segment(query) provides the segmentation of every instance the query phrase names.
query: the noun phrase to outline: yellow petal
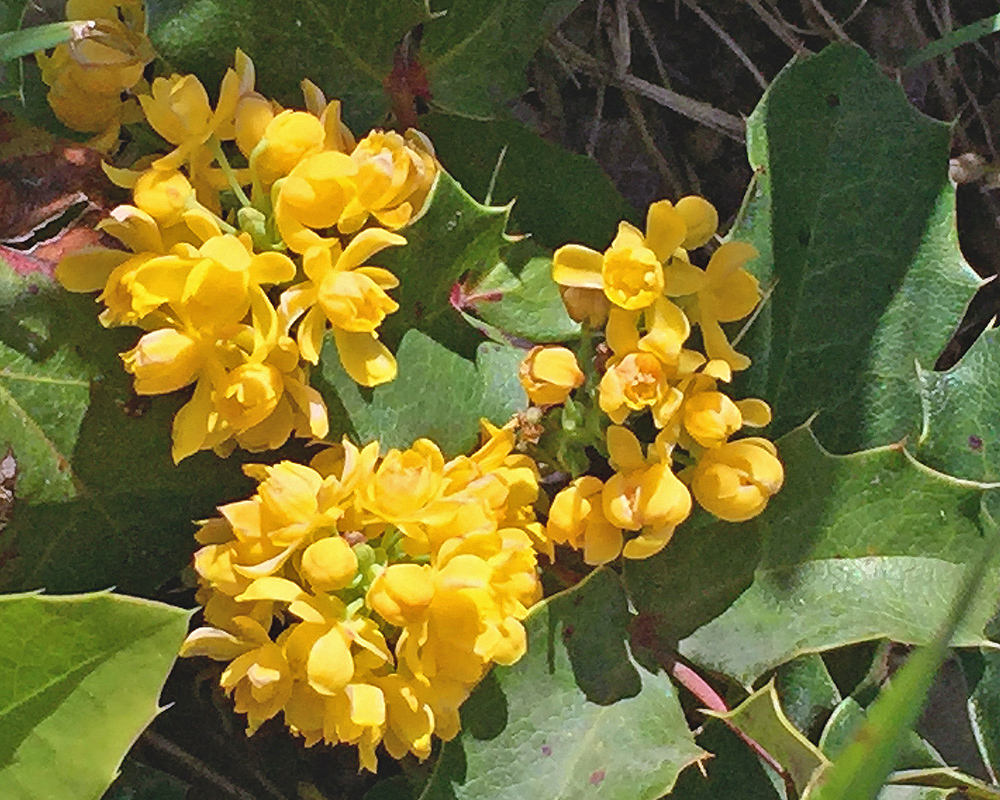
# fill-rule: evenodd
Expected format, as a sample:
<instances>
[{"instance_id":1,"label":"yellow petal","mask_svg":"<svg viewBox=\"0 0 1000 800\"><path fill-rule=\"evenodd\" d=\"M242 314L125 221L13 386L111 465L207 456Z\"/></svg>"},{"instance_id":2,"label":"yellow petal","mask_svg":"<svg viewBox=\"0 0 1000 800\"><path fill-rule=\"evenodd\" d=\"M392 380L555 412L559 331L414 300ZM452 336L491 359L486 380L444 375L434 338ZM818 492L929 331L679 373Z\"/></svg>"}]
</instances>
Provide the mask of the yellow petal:
<instances>
[{"instance_id":1,"label":"yellow petal","mask_svg":"<svg viewBox=\"0 0 1000 800\"><path fill-rule=\"evenodd\" d=\"M624 557L636 560L647 558L661 551L672 537L676 526L666 526L648 533L645 531L635 538L626 543L623 549Z\"/></svg>"},{"instance_id":2,"label":"yellow petal","mask_svg":"<svg viewBox=\"0 0 1000 800\"><path fill-rule=\"evenodd\" d=\"M609 311L605 332L607 343L616 356L621 356L638 350L639 335L637 327L640 311L623 309L613 304Z\"/></svg>"},{"instance_id":3,"label":"yellow petal","mask_svg":"<svg viewBox=\"0 0 1000 800\"><path fill-rule=\"evenodd\" d=\"M344 690L350 704L350 720L359 726L381 726L386 721L386 708L384 695L378 687L363 683L353 683L346 686Z\"/></svg>"},{"instance_id":4,"label":"yellow petal","mask_svg":"<svg viewBox=\"0 0 1000 800\"><path fill-rule=\"evenodd\" d=\"M702 197L692 195L681 198L676 205L675 209L685 223L687 234L681 246L688 250L700 247L707 243L716 232L719 220L717 211L714 206Z\"/></svg>"},{"instance_id":5,"label":"yellow petal","mask_svg":"<svg viewBox=\"0 0 1000 800\"><path fill-rule=\"evenodd\" d=\"M757 427L764 427L770 424L772 417L770 408L768 404L762 400L755 398L749 398L743 400L737 401L736 405L742 414L744 426Z\"/></svg>"},{"instance_id":6,"label":"yellow petal","mask_svg":"<svg viewBox=\"0 0 1000 800\"><path fill-rule=\"evenodd\" d=\"M585 563L592 565L598 565L610 562L620 554L622 549L623 535L622 530L609 522L602 520L587 526L584 542L583 555Z\"/></svg>"},{"instance_id":7,"label":"yellow petal","mask_svg":"<svg viewBox=\"0 0 1000 800\"><path fill-rule=\"evenodd\" d=\"M373 333L344 331L340 329L334 329L334 335L341 362L350 377L358 384L369 387L375 386L393 380L397 373L397 364L395 358L385 345L381 343Z\"/></svg>"},{"instance_id":8,"label":"yellow petal","mask_svg":"<svg viewBox=\"0 0 1000 800\"><path fill-rule=\"evenodd\" d=\"M629 472L644 466L645 461L638 438L629 430L621 426L613 425L608 428L606 433L609 456L609 461L614 469L619 472Z\"/></svg>"},{"instance_id":9,"label":"yellow petal","mask_svg":"<svg viewBox=\"0 0 1000 800\"><path fill-rule=\"evenodd\" d=\"M581 245L569 244L557 249L553 256L552 279L561 286L598 289L603 289L604 284L602 274L604 259L603 254Z\"/></svg>"},{"instance_id":10,"label":"yellow petal","mask_svg":"<svg viewBox=\"0 0 1000 800\"><path fill-rule=\"evenodd\" d=\"M363 264L374 254L388 247L405 245L407 241L404 237L381 228L370 228L363 231L354 237L336 262L335 269L344 271L351 270Z\"/></svg>"},{"instance_id":11,"label":"yellow petal","mask_svg":"<svg viewBox=\"0 0 1000 800\"><path fill-rule=\"evenodd\" d=\"M319 693L328 696L335 695L344 689L354 675L354 664L350 650L339 628L335 627L316 641L310 650L306 669L310 686Z\"/></svg>"},{"instance_id":12,"label":"yellow petal","mask_svg":"<svg viewBox=\"0 0 1000 800\"><path fill-rule=\"evenodd\" d=\"M305 593L299 585L287 579L273 576L259 578L252 582L242 594L238 595L235 599L241 601L269 600L290 603L302 597Z\"/></svg>"},{"instance_id":13,"label":"yellow petal","mask_svg":"<svg viewBox=\"0 0 1000 800\"><path fill-rule=\"evenodd\" d=\"M104 289L108 279L115 269L130 258L132 254L123 251L106 248L96 248L77 251L64 257L59 261L54 276L64 288L72 292L90 292Z\"/></svg>"},{"instance_id":14,"label":"yellow petal","mask_svg":"<svg viewBox=\"0 0 1000 800\"><path fill-rule=\"evenodd\" d=\"M665 295L672 297L680 297L696 293L701 290L706 280L706 272L684 259L677 257L672 257L664 266Z\"/></svg>"},{"instance_id":15,"label":"yellow petal","mask_svg":"<svg viewBox=\"0 0 1000 800\"><path fill-rule=\"evenodd\" d=\"M684 240L686 233L685 220L668 200L663 200L651 204L648 210L646 227L645 246L654 252L658 260L662 263L667 262Z\"/></svg>"},{"instance_id":16,"label":"yellow petal","mask_svg":"<svg viewBox=\"0 0 1000 800\"><path fill-rule=\"evenodd\" d=\"M205 656L222 661L231 661L248 650L248 644L226 631L209 627L201 627L191 632L182 644L179 655L183 657Z\"/></svg>"},{"instance_id":17,"label":"yellow petal","mask_svg":"<svg viewBox=\"0 0 1000 800\"><path fill-rule=\"evenodd\" d=\"M718 322L713 319L701 319L700 324L706 351L710 358L724 360L733 370L738 371L744 370L750 366L751 360L746 356L739 353L732 347Z\"/></svg>"}]
</instances>

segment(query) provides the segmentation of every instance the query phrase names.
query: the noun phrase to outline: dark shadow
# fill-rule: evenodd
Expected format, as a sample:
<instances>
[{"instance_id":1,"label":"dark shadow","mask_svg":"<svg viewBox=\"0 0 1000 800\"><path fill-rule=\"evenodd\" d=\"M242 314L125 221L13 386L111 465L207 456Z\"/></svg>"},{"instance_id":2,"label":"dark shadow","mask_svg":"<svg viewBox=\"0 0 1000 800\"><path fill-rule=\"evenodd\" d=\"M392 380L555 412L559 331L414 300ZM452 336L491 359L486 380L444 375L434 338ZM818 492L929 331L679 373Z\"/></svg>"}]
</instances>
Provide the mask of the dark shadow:
<instances>
[{"instance_id":1,"label":"dark shadow","mask_svg":"<svg viewBox=\"0 0 1000 800\"><path fill-rule=\"evenodd\" d=\"M493 739L503 731L508 721L508 706L506 696L492 671L486 675L460 709L463 729L475 738L481 740Z\"/></svg>"},{"instance_id":2,"label":"dark shadow","mask_svg":"<svg viewBox=\"0 0 1000 800\"><path fill-rule=\"evenodd\" d=\"M549 604L549 669L554 667L555 649L561 643L566 649L577 685L590 701L600 705L608 705L623 699L636 696L642 688L640 675L631 659L626 645L630 616L623 588L614 573L607 571L589 582L591 591L581 591L554 598Z\"/></svg>"}]
</instances>

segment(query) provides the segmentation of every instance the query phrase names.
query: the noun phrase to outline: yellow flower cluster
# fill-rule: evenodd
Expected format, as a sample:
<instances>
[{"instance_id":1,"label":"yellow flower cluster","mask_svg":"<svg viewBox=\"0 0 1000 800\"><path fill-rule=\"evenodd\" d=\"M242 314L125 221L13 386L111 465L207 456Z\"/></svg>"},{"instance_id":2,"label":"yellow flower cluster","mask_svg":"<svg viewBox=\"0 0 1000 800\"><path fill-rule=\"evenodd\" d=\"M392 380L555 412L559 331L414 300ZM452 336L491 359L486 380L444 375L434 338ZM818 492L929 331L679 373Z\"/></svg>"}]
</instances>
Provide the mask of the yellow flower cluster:
<instances>
[{"instance_id":1,"label":"yellow flower cluster","mask_svg":"<svg viewBox=\"0 0 1000 800\"><path fill-rule=\"evenodd\" d=\"M717 210L701 197L688 196L673 204L665 200L650 206L645 232L623 221L612 244L603 254L574 243L561 247L554 253L552 273L571 316L594 327L602 325L609 354L597 387L597 405L613 423L606 432L606 448L614 475L605 482L591 475L580 476L554 497L545 533L553 541L581 549L588 564L602 564L619 556L643 559L661 550L692 510L692 496L704 508L726 521L743 521L760 513L783 482L783 470L774 445L763 437L729 441L743 426L762 427L770 423L770 409L761 399L734 401L718 388L751 362L732 347L720 324L748 317L759 301L759 284L744 266L757 252L748 244L730 241L717 247L704 270L691 263L689 251L703 246L714 236L718 223ZM534 348L521 364L521 382L533 403L543 406L563 403L586 380L572 352L562 347ZM636 434L624 426L631 414L648 410L658 434L645 451ZM700 327L705 354L686 347L693 323Z\"/></svg>"},{"instance_id":2,"label":"yellow flower cluster","mask_svg":"<svg viewBox=\"0 0 1000 800\"><path fill-rule=\"evenodd\" d=\"M531 507L538 494L538 473L531 458L513 453L514 433L484 424L484 442L474 454L445 461L438 447L423 438L406 451L391 450L381 459L377 441L357 450L349 441L322 451L306 466L288 462L246 469L261 482L254 497L220 507L221 517L205 522L197 536L203 546L195 556L206 625L189 634L182 655L205 655L228 663L220 682L235 698L236 710L247 715L249 733L281 711L289 728L311 745L319 741L357 744L363 768L376 771L375 747L381 742L395 759L409 752L422 759L430 755L432 734L450 740L459 730L458 708L492 663L511 664L524 654L527 642L521 621L541 595L534 544L544 539Z\"/></svg>"},{"instance_id":3,"label":"yellow flower cluster","mask_svg":"<svg viewBox=\"0 0 1000 800\"><path fill-rule=\"evenodd\" d=\"M93 20L97 26L86 37L57 46L50 56L40 52L36 56L43 82L49 87L47 99L58 119L69 128L86 133L98 133L94 145L107 150L116 139L122 122L139 122L142 116L135 98L122 97L140 84L144 68L155 56L145 32L145 9L141 0L67 0L65 11L67 21Z\"/></svg>"},{"instance_id":4,"label":"yellow flower cluster","mask_svg":"<svg viewBox=\"0 0 1000 800\"><path fill-rule=\"evenodd\" d=\"M176 462L204 448L225 454L237 445L253 451L277 448L291 435L323 438L328 432L327 412L319 393L308 384L307 367L318 363L324 337L330 329L343 367L357 383L372 387L395 378L396 359L378 338L379 324L399 307L386 293L399 284L391 271L366 264L376 252L407 243L397 230L410 223L423 207L439 170L430 144L421 134L374 131L357 143L341 121L338 101L327 102L318 88L305 80L306 111L284 110L254 91L254 66L239 50L235 67L224 76L214 108L202 84L192 75L157 78L139 100L148 123L173 149L138 172L107 167L110 178L132 190L133 203L116 208L100 227L127 249L89 248L62 259L55 275L68 290L100 293L104 325L135 325L147 331L123 359L139 394L163 394L194 385L192 397L173 419L173 457ZM246 166L232 167L229 158L242 159Z\"/></svg>"}]
</instances>

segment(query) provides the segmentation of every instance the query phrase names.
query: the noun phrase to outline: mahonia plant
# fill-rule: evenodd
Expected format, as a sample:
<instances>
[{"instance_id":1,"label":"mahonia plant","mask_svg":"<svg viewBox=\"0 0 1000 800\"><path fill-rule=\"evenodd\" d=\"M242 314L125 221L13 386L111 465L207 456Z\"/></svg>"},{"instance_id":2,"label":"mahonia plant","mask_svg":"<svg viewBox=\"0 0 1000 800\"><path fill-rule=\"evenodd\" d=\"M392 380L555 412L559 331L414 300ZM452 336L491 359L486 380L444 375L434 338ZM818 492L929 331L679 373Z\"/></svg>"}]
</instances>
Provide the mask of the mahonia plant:
<instances>
[{"instance_id":1,"label":"mahonia plant","mask_svg":"<svg viewBox=\"0 0 1000 800\"><path fill-rule=\"evenodd\" d=\"M559 248L553 255L552 277L560 287L568 313L589 329L603 327L604 362L599 382L588 382L573 352L563 347L535 347L521 364L520 379L532 403L542 407L559 407L587 382L587 397L570 418L560 413L571 429L601 430L607 423L581 424L579 417L598 414L592 401L609 420L602 445L614 474L605 481L589 474L579 475L552 500L546 531L549 540L581 549L586 564L604 564L622 554L627 558L646 558L660 551L692 511L692 495L702 507L726 521L743 521L758 515L783 482L783 470L773 443L759 436L729 441L743 427L765 427L771 419L769 406L760 399L734 401L718 387L731 380L733 371L748 368L750 360L735 350L719 323L740 321L752 312L760 300L759 284L744 266L757 253L748 243L726 242L714 250L704 270L691 263L690 251L706 245L715 235L719 220L715 208L703 198L688 195L676 203L660 200L649 207L645 233L624 220L609 248L603 254L574 243ZM648 409L656 434L651 442L642 442L625 422ZM699 326L705 353L687 347L693 322Z\"/></svg>"},{"instance_id":2,"label":"mahonia plant","mask_svg":"<svg viewBox=\"0 0 1000 800\"><path fill-rule=\"evenodd\" d=\"M520 380L533 407L501 428L484 421L479 450L448 460L428 438L382 455L379 442L330 444L328 410L309 378L329 332L345 372L361 386L374 387L396 378L396 358L378 338L379 325L399 307L389 294L400 283L392 272L367 262L383 249L406 246L405 229L427 206L440 169L431 144L422 133L373 130L358 141L341 120L341 106L308 80L302 82L305 110L284 109L255 90L254 64L240 50L222 80L215 105L194 74L141 79L152 56L140 0L68 0L70 19L96 18L100 36L37 55L50 104L64 125L96 136L93 145L111 151L122 123L146 122L169 146L126 169L104 165L108 177L133 195L98 225L118 245L81 249L61 259L55 276L71 292L97 292L104 326L135 326L144 332L121 358L139 395L191 393L173 420L172 455L176 463L203 449L225 457L237 446L257 453L278 448L293 434L324 444L307 465L287 461L244 468L260 484L253 497L225 505L199 528L194 561L205 624L186 637L181 654L225 661L220 681L248 722L248 734L276 715L309 746L321 741L357 745L362 767L375 772L380 743L394 757L430 755L433 735L448 741L460 731L459 707L492 665L516 663L528 646L522 621L541 596L540 564L555 562L558 545L581 549L587 565L659 553L691 513L694 500L721 520L742 521L759 514L784 481L775 446L763 437L731 438L744 427L766 426L771 412L763 400L733 400L719 387L750 363L730 342L721 325L746 318L761 300L757 282L744 267L757 253L744 242L723 242L700 269L689 255L714 240L719 219L713 206L698 196L650 206L645 233L624 221L604 254L570 243L554 252L552 272L570 316L584 324L577 353L565 346L533 347L520 365ZM542 478L559 489L549 503L540 503ZM692 325L699 327L702 352L690 345Z\"/></svg>"},{"instance_id":3,"label":"mahonia plant","mask_svg":"<svg viewBox=\"0 0 1000 800\"><path fill-rule=\"evenodd\" d=\"M228 663L220 682L235 698L237 712L248 714L248 733L282 710L286 725L310 745L320 740L358 744L362 767L376 771L375 747L382 741L395 759L409 752L422 759L430 755L433 733L448 741L460 730L458 709L492 663L512 664L524 654L527 640L521 621L541 594L535 545L543 534L531 507L538 495L538 472L531 457L514 453L514 430L484 425L482 446L473 454L446 461L435 443L422 438L406 451L391 450L380 459L378 441L359 449L349 442L320 451L307 466L288 462L246 470L261 482L255 497L220 507L221 517L204 523L196 538L204 546L194 555L206 625L189 634L181 655L206 655Z\"/></svg>"},{"instance_id":4,"label":"mahonia plant","mask_svg":"<svg viewBox=\"0 0 1000 800\"><path fill-rule=\"evenodd\" d=\"M308 384L308 367L317 364L324 335L330 329L345 371L359 384L371 387L395 378L396 358L378 339L378 325L399 307L386 292L399 284L392 272L366 263L377 252L407 242L396 230L411 222L423 206L439 169L429 142L422 134L374 131L357 143L341 120L339 101L327 102L316 85L303 81L308 111L284 110L254 91L254 66L239 50L235 67L224 75L214 109L201 82L193 75L156 78L139 101L150 126L175 148L140 170L105 169L114 182L132 190L133 204L118 206L98 228L128 248L87 248L61 260L55 275L66 289L80 292L101 291L103 325L137 325L148 332L122 358L139 395L165 394L194 384L193 396L174 417L173 456L175 463L204 448L225 455L237 445L253 452L279 448L292 435L321 438L328 434L328 414L320 394ZM232 142L247 166L232 167L222 142ZM236 198L236 208L222 207L228 197Z\"/></svg>"}]
</instances>

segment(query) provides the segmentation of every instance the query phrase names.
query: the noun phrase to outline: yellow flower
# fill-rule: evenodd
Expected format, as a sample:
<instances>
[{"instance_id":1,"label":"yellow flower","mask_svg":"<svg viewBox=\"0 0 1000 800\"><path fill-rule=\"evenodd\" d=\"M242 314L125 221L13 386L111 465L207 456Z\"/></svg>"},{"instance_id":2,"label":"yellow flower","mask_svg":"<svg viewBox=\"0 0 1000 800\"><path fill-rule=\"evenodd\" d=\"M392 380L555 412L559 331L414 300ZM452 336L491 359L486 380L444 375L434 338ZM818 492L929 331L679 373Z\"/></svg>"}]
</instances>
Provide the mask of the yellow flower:
<instances>
[{"instance_id":1,"label":"yellow flower","mask_svg":"<svg viewBox=\"0 0 1000 800\"><path fill-rule=\"evenodd\" d=\"M599 385L599 403L602 410L617 424L621 424L630 412L650 408L656 425L662 428L677 408L682 395L671 382L697 365L697 356L691 351L685 351L682 347L690 332L690 326L684 313L666 298L660 297L644 313L647 332L640 337L636 325L639 313L613 308L609 315L606 334L608 344L614 354Z\"/></svg>"},{"instance_id":2,"label":"yellow flower","mask_svg":"<svg viewBox=\"0 0 1000 800\"><path fill-rule=\"evenodd\" d=\"M532 404L543 406L561 404L565 402L572 390L582 385L585 377L578 365L574 353L566 348L551 346L546 347L538 346L532 349L521 363L519 370L519 379Z\"/></svg>"},{"instance_id":3,"label":"yellow flower","mask_svg":"<svg viewBox=\"0 0 1000 800\"><path fill-rule=\"evenodd\" d=\"M227 631L213 628L199 628L189 635L182 646L181 656L205 655L218 660L232 661L222 673L221 686L234 695L236 712L248 715L248 733L252 733L265 721L276 715L290 699L293 684L291 672L282 648L272 641L259 622L249 617L236 616L230 624L240 632L237 636Z\"/></svg>"},{"instance_id":4,"label":"yellow flower","mask_svg":"<svg viewBox=\"0 0 1000 800\"><path fill-rule=\"evenodd\" d=\"M753 437L732 442L704 451L685 477L690 481L692 492L700 505L721 519L732 522L744 521L762 513L770 498L782 487L784 472L774 444L763 438Z\"/></svg>"},{"instance_id":5,"label":"yellow flower","mask_svg":"<svg viewBox=\"0 0 1000 800\"><path fill-rule=\"evenodd\" d=\"M151 216L161 228L168 228L182 223L184 213L195 204L195 192L187 178L177 170L163 170L152 168L141 173L133 188L133 197L137 208Z\"/></svg>"},{"instance_id":6,"label":"yellow flower","mask_svg":"<svg viewBox=\"0 0 1000 800\"><path fill-rule=\"evenodd\" d=\"M687 235L685 220L667 200L651 204L648 212L646 235L628 222L621 222L616 236L610 248L602 254L581 245L571 244L558 248L553 255L553 278L559 286L577 289L602 290L610 302L629 311L648 307L663 293L665 286L662 263L670 259Z\"/></svg>"},{"instance_id":7,"label":"yellow flower","mask_svg":"<svg viewBox=\"0 0 1000 800\"><path fill-rule=\"evenodd\" d=\"M602 289L571 286L559 286L560 294L568 314L574 321L582 323L592 329L600 328L606 321L610 307L610 303Z\"/></svg>"},{"instance_id":8,"label":"yellow flower","mask_svg":"<svg viewBox=\"0 0 1000 800\"><path fill-rule=\"evenodd\" d=\"M126 371L135 376L134 387L137 394L146 395L165 394L182 388L194 382L205 364L207 355L201 341L181 331L169 328L163 328L145 334L134 348L121 355Z\"/></svg>"},{"instance_id":9,"label":"yellow flower","mask_svg":"<svg viewBox=\"0 0 1000 800\"><path fill-rule=\"evenodd\" d=\"M742 427L743 421L739 408L729 397L719 391L702 391L686 400L683 407L683 422L685 430L702 447L716 447L727 441L730 436Z\"/></svg>"},{"instance_id":10,"label":"yellow flower","mask_svg":"<svg viewBox=\"0 0 1000 800\"><path fill-rule=\"evenodd\" d=\"M435 588L433 571L429 565L409 564L392 564L376 578L366 597L366 603L384 619L391 624L400 627L416 623L426 616L427 609L434 597Z\"/></svg>"},{"instance_id":11,"label":"yellow flower","mask_svg":"<svg viewBox=\"0 0 1000 800\"><path fill-rule=\"evenodd\" d=\"M643 457L641 445L633 432L619 426L609 426L607 433L609 461L616 472L605 484L602 493L603 512L609 522L626 530L642 532L624 545L623 554L628 558L646 558L662 549L672 536L675 528L689 516L692 503L690 493L673 472L668 454L662 440L651 445L648 459Z\"/></svg>"},{"instance_id":12,"label":"yellow flower","mask_svg":"<svg viewBox=\"0 0 1000 800\"><path fill-rule=\"evenodd\" d=\"M438 172L438 168L431 142L421 132L410 129L403 137L392 131L373 131L358 143L350 156L358 168L354 180L356 194L345 208L338 222L339 229L344 233L352 233L360 229L372 214L383 228L397 229L409 223L422 210Z\"/></svg>"},{"instance_id":13,"label":"yellow flower","mask_svg":"<svg viewBox=\"0 0 1000 800\"><path fill-rule=\"evenodd\" d=\"M758 281L744 268L746 263L758 255L754 246L743 242L726 242L714 252L704 272L680 259L674 259L677 278L672 289L668 285L667 294L673 296L695 295L695 302L684 306L689 309L691 321L701 327L704 346L709 359L725 360L733 370L744 370L750 365L750 359L734 350L719 323L737 321L749 315L761 299ZM672 274L668 268L668 282Z\"/></svg>"},{"instance_id":14,"label":"yellow flower","mask_svg":"<svg viewBox=\"0 0 1000 800\"><path fill-rule=\"evenodd\" d=\"M440 496L443 482L444 459L439 448L429 439L418 439L410 448L404 451L393 449L389 451L375 470L372 480L360 489L359 498L363 506L373 514L398 526L404 534L418 540L423 539L426 535L418 524L422 510Z\"/></svg>"},{"instance_id":15,"label":"yellow flower","mask_svg":"<svg viewBox=\"0 0 1000 800\"><path fill-rule=\"evenodd\" d=\"M150 95L143 95L139 99L148 122L154 130L175 147L173 151L154 162L153 166L160 169L175 169L185 162L189 164L191 181L197 184L214 158L205 146L210 137L233 138L232 124L240 94L240 78L234 70L228 69L221 83L218 103L213 111L204 85L193 75L173 75L169 78L158 78L153 81Z\"/></svg>"},{"instance_id":16,"label":"yellow flower","mask_svg":"<svg viewBox=\"0 0 1000 800\"><path fill-rule=\"evenodd\" d=\"M56 47L50 57L40 52L36 56L43 82L50 87L47 98L57 117L68 127L81 132L104 132L101 143L109 145L117 135L121 121L134 121L135 101L123 101L122 94L133 88L141 79L144 67L155 55L144 32L145 14L141 0L69 0L66 5L66 20L95 20L98 26L84 37Z\"/></svg>"},{"instance_id":17,"label":"yellow flower","mask_svg":"<svg viewBox=\"0 0 1000 800\"><path fill-rule=\"evenodd\" d=\"M431 754L432 734L449 740L460 730L459 708L492 663L511 664L524 654L527 642L522 621L541 594L533 541L521 526L497 528L497 519L529 517L519 503L529 503L537 492L537 468L513 453L514 431L484 426L484 443L476 452L447 463L434 443L422 439L406 452L392 451L378 464L378 441L359 450L348 441L320 452L309 467L290 462L244 468L261 482L254 497L220 507L222 517L203 524L194 563L202 585L197 595L210 625L191 634L183 653L233 661L224 673L251 731L281 709L286 724L310 745L322 740L357 745L362 768L376 770L376 748L381 741L395 758L409 752L422 759ZM432 548L420 539L423 529L451 528ZM274 643L263 632L278 627ZM406 536L400 549L396 530Z\"/></svg>"},{"instance_id":18,"label":"yellow flower","mask_svg":"<svg viewBox=\"0 0 1000 800\"><path fill-rule=\"evenodd\" d=\"M406 244L403 237L377 227L360 232L342 252L338 244L310 248L302 259L307 281L291 287L282 294L280 304L284 318L290 322L305 314L298 327L297 337L302 357L313 364L318 363L323 338L328 324L332 325L336 345L343 366L353 380L362 385L373 386L392 380L396 374L396 362L390 351L378 341L376 329L386 315L397 310L398 306L385 292L399 284L394 275L385 269L363 265L368 258L387 247Z\"/></svg>"},{"instance_id":19,"label":"yellow flower","mask_svg":"<svg viewBox=\"0 0 1000 800\"><path fill-rule=\"evenodd\" d=\"M354 180L358 167L351 157L342 152L326 151L302 158L286 177L276 182L273 188L275 221L284 242L293 252L304 253L314 245L334 245L337 239L320 237L314 230L330 228L336 225L357 191Z\"/></svg>"},{"instance_id":20,"label":"yellow flower","mask_svg":"<svg viewBox=\"0 0 1000 800\"><path fill-rule=\"evenodd\" d=\"M606 563L617 557L622 550L623 538L622 530L607 520L603 511L601 495L604 485L597 477L583 475L558 493L551 503L545 536L557 543L566 544L576 549L582 548L585 562L594 565Z\"/></svg>"},{"instance_id":21,"label":"yellow flower","mask_svg":"<svg viewBox=\"0 0 1000 800\"><path fill-rule=\"evenodd\" d=\"M392 758L401 759L408 751L422 761L430 755L432 746L432 735L435 725L434 714L426 700L426 690L417 680L407 679L395 673L386 676L373 678L373 682L383 691L387 709L387 725L383 737L383 743Z\"/></svg>"},{"instance_id":22,"label":"yellow flower","mask_svg":"<svg viewBox=\"0 0 1000 800\"><path fill-rule=\"evenodd\" d=\"M317 117L307 112L286 110L281 112L268 122L259 143L255 146L251 161L251 170L255 172L263 185L269 186L282 177L287 176L303 158L322 149L326 133L323 125Z\"/></svg>"}]
</instances>

